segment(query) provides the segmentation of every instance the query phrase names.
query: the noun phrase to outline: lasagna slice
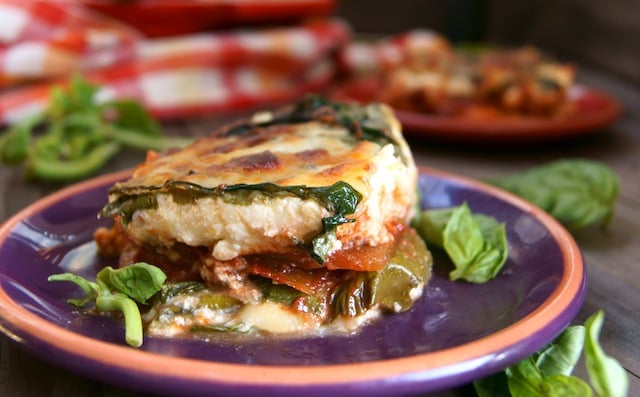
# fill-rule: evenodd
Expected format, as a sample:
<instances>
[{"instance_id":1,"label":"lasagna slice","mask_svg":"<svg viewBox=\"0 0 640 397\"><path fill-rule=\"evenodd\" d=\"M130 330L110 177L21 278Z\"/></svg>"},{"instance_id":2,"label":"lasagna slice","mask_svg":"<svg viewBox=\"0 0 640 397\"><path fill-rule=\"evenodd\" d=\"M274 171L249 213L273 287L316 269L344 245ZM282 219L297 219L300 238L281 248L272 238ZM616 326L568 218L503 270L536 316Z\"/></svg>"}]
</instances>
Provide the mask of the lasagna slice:
<instances>
[{"instance_id":1,"label":"lasagna slice","mask_svg":"<svg viewBox=\"0 0 640 397\"><path fill-rule=\"evenodd\" d=\"M381 311L404 311L418 298L430 275L431 255L409 224L417 202L417 170L408 146L390 109L382 104L363 105L332 103L319 97L310 96L283 111L258 113L250 120L223 127L182 150L149 155L128 180L114 185L101 215L115 218L113 228L96 230L95 239L102 254L119 256L120 267L142 260L164 269L170 281L146 316L149 333L170 336L189 332L257 329L272 333L323 332L328 329L351 331Z\"/></svg>"}]
</instances>

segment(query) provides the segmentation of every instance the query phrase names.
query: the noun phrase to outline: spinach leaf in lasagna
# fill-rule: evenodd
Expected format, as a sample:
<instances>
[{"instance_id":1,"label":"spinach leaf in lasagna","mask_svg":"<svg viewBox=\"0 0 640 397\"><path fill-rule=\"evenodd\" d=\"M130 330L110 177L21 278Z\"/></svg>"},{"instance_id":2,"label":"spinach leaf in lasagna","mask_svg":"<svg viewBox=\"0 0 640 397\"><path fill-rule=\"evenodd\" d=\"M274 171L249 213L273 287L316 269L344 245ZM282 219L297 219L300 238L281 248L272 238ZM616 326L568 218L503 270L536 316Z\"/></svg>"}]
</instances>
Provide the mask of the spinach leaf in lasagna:
<instances>
[{"instance_id":1,"label":"spinach leaf in lasagna","mask_svg":"<svg viewBox=\"0 0 640 397\"><path fill-rule=\"evenodd\" d=\"M127 224L136 210L151 209L157 207L156 194L165 193L171 194L177 202L189 203L201 197L218 197L231 203L250 205L256 193L272 197L287 195L292 195L304 200L313 199L333 214L322 219L323 231L321 235L317 236L312 243L312 254L317 261L323 262L330 253L332 244L335 240L335 230L341 224L353 222L348 216L354 213L358 204L362 199L362 194L345 181L339 181L329 186L310 187L305 185L283 186L271 183L225 185L209 188L188 182L180 181L169 181L161 187L135 188L130 192L126 189L116 190L121 196L117 199L107 204L100 213L101 217L118 215L122 218L123 224Z\"/></svg>"}]
</instances>

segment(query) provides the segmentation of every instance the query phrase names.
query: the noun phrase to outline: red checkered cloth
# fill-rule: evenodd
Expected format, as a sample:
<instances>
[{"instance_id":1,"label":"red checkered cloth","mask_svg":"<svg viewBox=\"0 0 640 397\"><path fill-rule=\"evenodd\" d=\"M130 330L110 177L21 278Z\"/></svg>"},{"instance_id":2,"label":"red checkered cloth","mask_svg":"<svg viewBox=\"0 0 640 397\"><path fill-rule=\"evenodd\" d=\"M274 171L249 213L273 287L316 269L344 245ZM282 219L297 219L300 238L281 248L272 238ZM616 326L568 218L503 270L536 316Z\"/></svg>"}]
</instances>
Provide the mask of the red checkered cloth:
<instances>
[{"instance_id":1,"label":"red checkered cloth","mask_svg":"<svg viewBox=\"0 0 640 397\"><path fill-rule=\"evenodd\" d=\"M390 69L406 62L410 62L418 58L426 58L447 53L452 50L449 43L444 37L433 31L424 29L418 29L400 33L391 37L375 41L355 41L342 48L339 54L339 64L341 72L345 75L352 77L378 73L382 71Z\"/></svg>"},{"instance_id":2,"label":"red checkered cloth","mask_svg":"<svg viewBox=\"0 0 640 397\"><path fill-rule=\"evenodd\" d=\"M115 64L123 60L134 58L136 43L142 38L136 31L124 25L86 9L76 4L63 5L42 1L16 0L0 0L0 88L13 84L67 75L70 70L79 71L95 69Z\"/></svg>"},{"instance_id":3,"label":"red checkered cloth","mask_svg":"<svg viewBox=\"0 0 640 397\"><path fill-rule=\"evenodd\" d=\"M57 46L58 37L83 37L85 41L73 41L77 45L64 47L74 60L66 65L64 78L0 91L0 124L11 123L46 107L49 92L53 84L64 84L71 73L82 71L86 79L103 86L98 95L101 99L126 97L139 100L156 116L162 118L180 117L219 111L231 111L291 100L310 91L319 91L328 86L334 77L335 65L332 55L349 41L350 33L347 25L338 20L320 20L297 26L258 30L248 30L223 33L204 33L180 37L159 39L143 39L130 29L100 16L80 9L79 5L58 3L45 5L21 0L0 1L0 39L4 45L1 49L4 54L26 43L37 43L47 54L64 46ZM22 19L38 20L43 14L47 16L49 34L46 28L26 28L27 22L12 22L6 30L1 22L7 19L14 20L13 15L21 15ZM100 37L110 38L98 43L90 39L98 20L113 28L100 30ZM4 73L0 81L16 81L15 76ZM0 69L6 70L7 58L0 55ZM44 11L57 8L59 13ZM32 76L38 76L34 65ZM54 21L59 21L63 28L58 27ZM58 29L69 33L57 34ZM19 64L27 68L28 62ZM40 77L47 77L44 71Z\"/></svg>"}]
</instances>

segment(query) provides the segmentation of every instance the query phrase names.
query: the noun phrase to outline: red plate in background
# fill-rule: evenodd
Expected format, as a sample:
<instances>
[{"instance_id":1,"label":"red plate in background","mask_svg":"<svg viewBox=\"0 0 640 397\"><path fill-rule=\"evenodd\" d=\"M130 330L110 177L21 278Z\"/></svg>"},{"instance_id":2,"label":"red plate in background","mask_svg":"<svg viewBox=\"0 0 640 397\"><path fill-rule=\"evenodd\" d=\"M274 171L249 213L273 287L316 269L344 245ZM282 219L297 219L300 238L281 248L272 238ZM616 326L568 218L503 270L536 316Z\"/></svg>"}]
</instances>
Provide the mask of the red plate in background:
<instances>
[{"instance_id":1,"label":"red plate in background","mask_svg":"<svg viewBox=\"0 0 640 397\"><path fill-rule=\"evenodd\" d=\"M258 25L293 23L305 18L330 15L335 9L337 0L132 0L127 2L112 0L80 0L84 5L135 27L144 34L150 37L177 35L206 30Z\"/></svg>"},{"instance_id":2,"label":"red plate in background","mask_svg":"<svg viewBox=\"0 0 640 397\"><path fill-rule=\"evenodd\" d=\"M446 116L439 116L400 110L395 110L396 115L400 121L406 134L460 143L464 142L481 143L527 143L548 141L573 137L598 132L613 123L621 115L621 107L615 99L600 91L577 83L570 89L569 100L573 102L575 111L566 117L550 119L528 117L496 119L488 120ZM363 79L343 84L332 91L332 97L339 100L354 100L360 102L375 101L379 84L375 79Z\"/></svg>"}]
</instances>

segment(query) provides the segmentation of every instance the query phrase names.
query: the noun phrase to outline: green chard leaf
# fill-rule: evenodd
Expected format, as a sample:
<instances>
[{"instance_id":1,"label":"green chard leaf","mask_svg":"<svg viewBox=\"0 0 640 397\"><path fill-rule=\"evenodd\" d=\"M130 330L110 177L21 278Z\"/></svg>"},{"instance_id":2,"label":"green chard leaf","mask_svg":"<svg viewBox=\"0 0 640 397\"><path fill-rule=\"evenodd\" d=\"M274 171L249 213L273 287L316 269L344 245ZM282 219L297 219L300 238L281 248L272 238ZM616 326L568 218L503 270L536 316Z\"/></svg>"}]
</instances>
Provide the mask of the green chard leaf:
<instances>
[{"instance_id":1,"label":"green chard leaf","mask_svg":"<svg viewBox=\"0 0 640 397\"><path fill-rule=\"evenodd\" d=\"M475 283L482 283L495 278L505 263L508 256L508 248L505 225L497 222L494 218L480 214L472 214L467 204L465 203L458 207L423 211L414 221L413 225L428 243L444 249L455 266L454 270L450 272L450 279L455 280L461 279Z\"/></svg>"},{"instance_id":2,"label":"green chard leaf","mask_svg":"<svg viewBox=\"0 0 640 397\"><path fill-rule=\"evenodd\" d=\"M587 319L585 326L587 331L587 335L585 343L585 361L590 380L598 396L603 397L624 397L628 395L629 383L628 376L624 368L614 359L606 355L599 343L598 339L604 319L604 312L598 311Z\"/></svg>"},{"instance_id":3,"label":"green chard leaf","mask_svg":"<svg viewBox=\"0 0 640 397\"><path fill-rule=\"evenodd\" d=\"M604 164L594 161L579 159L568 159L558 161L532 169L526 172L491 181L492 184L509 191L529 201L546 211L568 227L578 229L601 221L605 226L612 216L619 191L619 180L614 171Z\"/></svg>"},{"instance_id":4,"label":"green chard leaf","mask_svg":"<svg viewBox=\"0 0 640 397\"><path fill-rule=\"evenodd\" d=\"M311 254L321 263L326 259L336 241L335 229L341 224L354 222L354 219L346 217L355 213L357 206L362 199L362 194L346 182L340 181L328 186L322 186L312 187L304 185L283 186L268 182L253 184L235 184L208 188L193 183L178 181L169 181L160 188L154 188L141 192L137 188L131 193L126 189L115 189L111 191L120 195L118 199L107 204L101 212L101 216L121 215L125 224L130 220L134 211L145 208L154 208L157 204L155 198L156 194L165 192L171 194L175 200L195 200L201 197L219 197L228 202L242 204L251 202L252 196L259 194L269 197L276 197L284 195L295 196L305 200L311 198L334 214L322 219L323 232L312 241Z\"/></svg>"}]
</instances>

